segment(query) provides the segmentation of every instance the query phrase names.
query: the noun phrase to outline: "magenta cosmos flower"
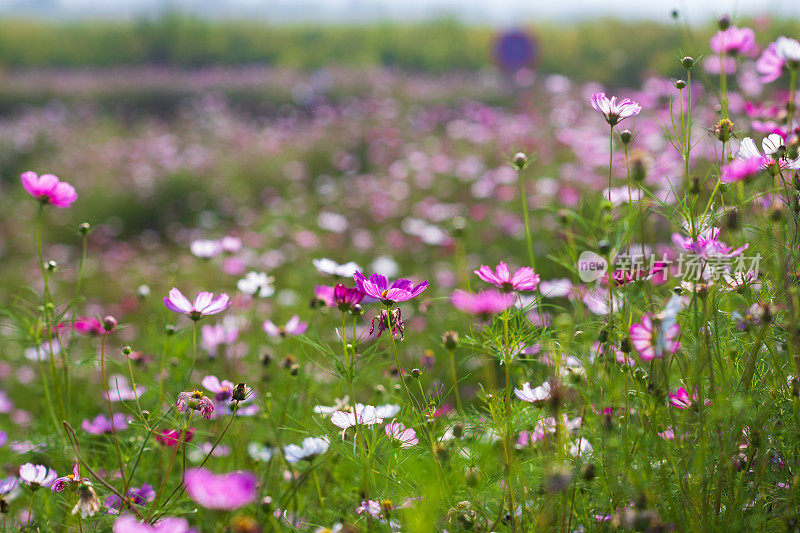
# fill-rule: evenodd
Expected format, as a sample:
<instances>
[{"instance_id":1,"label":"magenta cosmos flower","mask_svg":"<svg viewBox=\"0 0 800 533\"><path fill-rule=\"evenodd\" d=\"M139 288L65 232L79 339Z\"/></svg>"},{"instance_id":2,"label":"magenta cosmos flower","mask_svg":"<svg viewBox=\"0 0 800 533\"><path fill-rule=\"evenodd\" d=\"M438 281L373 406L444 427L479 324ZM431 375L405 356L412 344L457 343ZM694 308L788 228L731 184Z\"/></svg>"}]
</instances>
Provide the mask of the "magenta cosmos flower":
<instances>
[{"instance_id":1,"label":"magenta cosmos flower","mask_svg":"<svg viewBox=\"0 0 800 533\"><path fill-rule=\"evenodd\" d=\"M134 517L130 515L123 515L114 522L113 529L113 533L187 533L191 532L188 522L182 518L171 517L165 518L152 525L146 523L140 522Z\"/></svg>"},{"instance_id":2,"label":"magenta cosmos flower","mask_svg":"<svg viewBox=\"0 0 800 533\"><path fill-rule=\"evenodd\" d=\"M50 204L60 208L68 208L76 200L78 196L73 186L65 182L62 182L57 176L50 174L44 174L39 176L34 172L28 171L21 174L21 180L26 191L43 204Z\"/></svg>"},{"instance_id":3,"label":"magenta cosmos flower","mask_svg":"<svg viewBox=\"0 0 800 533\"><path fill-rule=\"evenodd\" d=\"M502 260L497 266L494 271L489 267L484 265L474 272L479 278L488 283L492 284L505 291L532 291L536 289L540 280L540 276L530 267L521 267L512 274L509 268Z\"/></svg>"},{"instance_id":4,"label":"magenta cosmos flower","mask_svg":"<svg viewBox=\"0 0 800 533\"><path fill-rule=\"evenodd\" d=\"M716 227L712 227L702 232L695 241L690 237L684 237L678 234L673 234L673 242L684 249L690 251L706 260L713 257L720 257L729 258L738 256L749 247L748 243L736 249L719 240L721 229Z\"/></svg>"},{"instance_id":5,"label":"magenta cosmos flower","mask_svg":"<svg viewBox=\"0 0 800 533\"><path fill-rule=\"evenodd\" d=\"M415 285L410 280L401 278L397 280L389 286L387 279L383 276L379 274L373 274L368 280L362 273L357 271L353 276L358 289L365 295L379 300L387 306L409 300L419 295L427 288L428 282L427 280L419 284Z\"/></svg>"},{"instance_id":6,"label":"magenta cosmos flower","mask_svg":"<svg viewBox=\"0 0 800 533\"><path fill-rule=\"evenodd\" d=\"M617 101L617 97L607 98L604 92L592 94L591 101L592 107L603 114L607 122L613 127L622 120L639 114L641 110L641 106L637 103L627 98Z\"/></svg>"},{"instance_id":7,"label":"magenta cosmos flower","mask_svg":"<svg viewBox=\"0 0 800 533\"><path fill-rule=\"evenodd\" d=\"M753 30L749 28L739 28L734 25L725 30L720 30L711 38L709 43L712 51L717 54L742 54L750 50L755 44L755 34Z\"/></svg>"},{"instance_id":8,"label":"magenta cosmos flower","mask_svg":"<svg viewBox=\"0 0 800 533\"><path fill-rule=\"evenodd\" d=\"M207 509L222 510L235 510L256 500L257 478L252 472L233 472L225 474L216 474L204 468L194 468L187 470L184 481L188 495L199 505Z\"/></svg>"},{"instance_id":9,"label":"magenta cosmos flower","mask_svg":"<svg viewBox=\"0 0 800 533\"><path fill-rule=\"evenodd\" d=\"M501 292L497 290L486 290L474 294L459 290L455 290L451 296L451 303L458 309L479 316L487 321L492 315L504 312L513 306L516 297L514 293L508 292Z\"/></svg>"},{"instance_id":10,"label":"magenta cosmos flower","mask_svg":"<svg viewBox=\"0 0 800 533\"><path fill-rule=\"evenodd\" d=\"M226 309L230 306L230 298L226 293L222 293L215 299L213 293L209 292L202 292L198 293L193 304L176 288L172 288L169 293L169 297L165 297L163 301L166 307L172 311L185 314L195 321L197 321L205 316L216 314Z\"/></svg>"},{"instance_id":11,"label":"magenta cosmos flower","mask_svg":"<svg viewBox=\"0 0 800 533\"><path fill-rule=\"evenodd\" d=\"M80 469L79 465L76 461L73 467L73 472L72 474L55 479L50 488L52 492L62 492L68 485L73 484L78 485L85 481L90 481L86 478L82 478L80 474Z\"/></svg>"},{"instance_id":12,"label":"magenta cosmos flower","mask_svg":"<svg viewBox=\"0 0 800 533\"><path fill-rule=\"evenodd\" d=\"M664 353L675 353L681 345L677 339L680 334L680 326L677 322L670 325L666 328L662 328L660 321L654 318L651 313L643 315L640 322L632 325L630 328L630 335L631 341L634 347L639 353L642 359L646 361L663 357Z\"/></svg>"},{"instance_id":13,"label":"magenta cosmos flower","mask_svg":"<svg viewBox=\"0 0 800 533\"><path fill-rule=\"evenodd\" d=\"M685 409L694 407L694 406L698 400L698 394L696 390L691 398L690 398L687 391L683 387L679 387L675 392L669 394L669 403L674 406L680 409ZM710 399L704 399L704 405L708 406L712 403Z\"/></svg>"},{"instance_id":14,"label":"magenta cosmos flower","mask_svg":"<svg viewBox=\"0 0 800 533\"><path fill-rule=\"evenodd\" d=\"M278 337L282 337L294 335L302 335L307 329L307 323L301 321L299 315L293 315L284 326L280 327L276 325L269 319L265 320L262 325L263 329L269 336Z\"/></svg>"},{"instance_id":15,"label":"magenta cosmos flower","mask_svg":"<svg viewBox=\"0 0 800 533\"><path fill-rule=\"evenodd\" d=\"M766 166L772 163L772 159L763 155L758 155L744 159L735 159L723 166L721 170L720 181L724 183L732 183L748 179L762 172Z\"/></svg>"}]
</instances>

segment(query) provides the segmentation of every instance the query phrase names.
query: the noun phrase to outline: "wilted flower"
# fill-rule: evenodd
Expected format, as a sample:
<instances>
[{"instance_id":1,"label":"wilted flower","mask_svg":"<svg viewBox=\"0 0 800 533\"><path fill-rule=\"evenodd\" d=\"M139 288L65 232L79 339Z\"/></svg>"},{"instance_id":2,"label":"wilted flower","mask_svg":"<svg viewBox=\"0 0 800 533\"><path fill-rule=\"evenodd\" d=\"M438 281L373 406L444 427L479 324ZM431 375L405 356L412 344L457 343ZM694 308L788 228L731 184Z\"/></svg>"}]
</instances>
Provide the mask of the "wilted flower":
<instances>
[{"instance_id":1,"label":"wilted flower","mask_svg":"<svg viewBox=\"0 0 800 533\"><path fill-rule=\"evenodd\" d=\"M26 191L43 204L49 204L61 208L68 208L76 200L78 196L72 185L62 181L53 174L44 174L39 176L34 172L28 171L21 174L21 181Z\"/></svg>"},{"instance_id":2,"label":"wilted flower","mask_svg":"<svg viewBox=\"0 0 800 533\"><path fill-rule=\"evenodd\" d=\"M607 98L604 92L592 94L591 100L591 104L594 109L602 113L609 125L614 126L622 120L639 114L641 110L641 106L628 98L617 101L617 97Z\"/></svg>"},{"instance_id":3,"label":"wilted flower","mask_svg":"<svg viewBox=\"0 0 800 533\"><path fill-rule=\"evenodd\" d=\"M72 511L73 516L79 512L82 518L90 517L100 511L101 507L101 503L91 483L87 481L83 481L78 487L79 493L79 499Z\"/></svg>"},{"instance_id":4,"label":"wilted flower","mask_svg":"<svg viewBox=\"0 0 800 533\"><path fill-rule=\"evenodd\" d=\"M216 314L226 309L230 306L230 299L228 295L224 293L220 294L215 300L213 293L207 292L199 292L192 304L176 287L169 291L169 296L163 300L166 307L171 310L176 312L185 314L195 321L200 319L205 316Z\"/></svg>"},{"instance_id":5,"label":"wilted flower","mask_svg":"<svg viewBox=\"0 0 800 533\"><path fill-rule=\"evenodd\" d=\"M401 309L398 307L387 311L386 309L382 309L379 314L372 318L369 334L372 335L375 329L377 319L378 331L378 337L380 337L384 330L389 330L389 313L391 313L391 333L394 338L400 337L400 341L404 341L404 325L401 314Z\"/></svg>"},{"instance_id":6,"label":"wilted flower","mask_svg":"<svg viewBox=\"0 0 800 533\"><path fill-rule=\"evenodd\" d=\"M258 483L256 476L250 472L233 472L225 474L216 474L204 468L187 469L184 479L187 494L199 505L207 509L222 510L235 510L254 501L256 497L256 491Z\"/></svg>"},{"instance_id":7,"label":"wilted flower","mask_svg":"<svg viewBox=\"0 0 800 533\"><path fill-rule=\"evenodd\" d=\"M214 405L213 401L198 390L196 390L189 392L181 392L178 396L176 403L176 406L179 413L184 413L190 409L200 412L203 417L207 419L210 419L214 410Z\"/></svg>"}]
</instances>

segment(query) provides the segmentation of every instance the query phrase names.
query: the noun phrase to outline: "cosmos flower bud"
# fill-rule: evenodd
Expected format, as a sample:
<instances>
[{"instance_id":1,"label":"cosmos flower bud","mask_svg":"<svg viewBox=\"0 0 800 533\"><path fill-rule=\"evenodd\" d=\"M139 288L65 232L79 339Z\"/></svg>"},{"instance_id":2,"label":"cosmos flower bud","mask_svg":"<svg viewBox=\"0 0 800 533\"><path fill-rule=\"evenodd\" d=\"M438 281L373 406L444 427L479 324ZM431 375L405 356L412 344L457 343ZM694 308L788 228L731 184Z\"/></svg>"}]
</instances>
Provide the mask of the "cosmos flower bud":
<instances>
[{"instance_id":1,"label":"cosmos flower bud","mask_svg":"<svg viewBox=\"0 0 800 533\"><path fill-rule=\"evenodd\" d=\"M438 461L443 462L447 461L449 458L449 451L446 445L441 442L438 442L433 445L433 451L434 455Z\"/></svg>"},{"instance_id":2,"label":"cosmos flower bud","mask_svg":"<svg viewBox=\"0 0 800 533\"><path fill-rule=\"evenodd\" d=\"M109 333L113 332L117 328L118 322L112 315L108 315L104 317L102 325L104 330Z\"/></svg>"},{"instance_id":3,"label":"cosmos flower bud","mask_svg":"<svg viewBox=\"0 0 800 533\"><path fill-rule=\"evenodd\" d=\"M726 227L729 229L734 230L738 229L739 225L739 214L737 209L733 209L727 213L726 220Z\"/></svg>"},{"instance_id":4,"label":"cosmos flower bud","mask_svg":"<svg viewBox=\"0 0 800 533\"><path fill-rule=\"evenodd\" d=\"M694 58L690 57L691 56L686 56L681 60L681 64L684 68L688 70L693 68L694 63Z\"/></svg>"},{"instance_id":5,"label":"cosmos flower bud","mask_svg":"<svg viewBox=\"0 0 800 533\"><path fill-rule=\"evenodd\" d=\"M582 469L581 473L581 477L586 481L591 481L595 478L596 474L596 468L594 464L590 462L585 465Z\"/></svg>"},{"instance_id":6,"label":"cosmos flower bud","mask_svg":"<svg viewBox=\"0 0 800 533\"><path fill-rule=\"evenodd\" d=\"M122 350L123 354L126 356L130 356L132 352L132 348L129 346L125 346Z\"/></svg>"},{"instance_id":7,"label":"cosmos flower bud","mask_svg":"<svg viewBox=\"0 0 800 533\"><path fill-rule=\"evenodd\" d=\"M236 402L244 401L248 396L248 391L246 385L241 381L232 391L231 399Z\"/></svg>"},{"instance_id":8,"label":"cosmos flower bud","mask_svg":"<svg viewBox=\"0 0 800 533\"><path fill-rule=\"evenodd\" d=\"M609 337L608 331L606 329L602 329L599 331L598 338L598 342L603 343L607 342L607 341Z\"/></svg>"},{"instance_id":9,"label":"cosmos flower bud","mask_svg":"<svg viewBox=\"0 0 800 533\"><path fill-rule=\"evenodd\" d=\"M557 214L560 224L566 225L570 223L574 218L574 213L567 209L560 209Z\"/></svg>"},{"instance_id":10,"label":"cosmos flower bud","mask_svg":"<svg viewBox=\"0 0 800 533\"><path fill-rule=\"evenodd\" d=\"M621 339L620 346L620 351L621 351L626 354L631 352L632 348L631 343L628 337L626 336Z\"/></svg>"},{"instance_id":11,"label":"cosmos flower bud","mask_svg":"<svg viewBox=\"0 0 800 533\"><path fill-rule=\"evenodd\" d=\"M140 299L144 300L145 299L150 295L150 289L148 285L142 284L137 289L137 293Z\"/></svg>"},{"instance_id":12,"label":"cosmos flower bud","mask_svg":"<svg viewBox=\"0 0 800 533\"><path fill-rule=\"evenodd\" d=\"M627 145L631 142L632 138L632 133L631 131L626 129L621 132L620 133L620 138L623 143Z\"/></svg>"},{"instance_id":13,"label":"cosmos flower bud","mask_svg":"<svg viewBox=\"0 0 800 533\"><path fill-rule=\"evenodd\" d=\"M58 266L57 262L55 261L51 260L47 262L46 267L48 271L52 272L56 270Z\"/></svg>"},{"instance_id":14,"label":"cosmos flower bud","mask_svg":"<svg viewBox=\"0 0 800 533\"><path fill-rule=\"evenodd\" d=\"M457 216L452 219L450 224L451 228L451 233L453 237L462 237L466 228L467 222L465 218L461 216Z\"/></svg>"},{"instance_id":15,"label":"cosmos flower bud","mask_svg":"<svg viewBox=\"0 0 800 533\"><path fill-rule=\"evenodd\" d=\"M468 486L473 487L477 485L480 479L480 471L475 467L471 467L466 470L465 475L465 481Z\"/></svg>"},{"instance_id":16,"label":"cosmos flower bud","mask_svg":"<svg viewBox=\"0 0 800 533\"><path fill-rule=\"evenodd\" d=\"M771 210L770 217L772 221L778 223L782 221L784 217L784 209L783 205L779 204L775 204Z\"/></svg>"},{"instance_id":17,"label":"cosmos flower bud","mask_svg":"<svg viewBox=\"0 0 800 533\"><path fill-rule=\"evenodd\" d=\"M350 309L350 314L357 317L362 315L364 311L363 312L363 307L359 304L354 304Z\"/></svg>"},{"instance_id":18,"label":"cosmos flower bud","mask_svg":"<svg viewBox=\"0 0 800 533\"><path fill-rule=\"evenodd\" d=\"M680 90L685 88L686 86L686 81L681 79L678 79L674 81L674 85L676 88Z\"/></svg>"},{"instance_id":19,"label":"cosmos flower bud","mask_svg":"<svg viewBox=\"0 0 800 533\"><path fill-rule=\"evenodd\" d=\"M90 223L86 222L83 223L78 226L78 231L80 235L84 236L88 235L91 231L92 228Z\"/></svg>"},{"instance_id":20,"label":"cosmos flower bud","mask_svg":"<svg viewBox=\"0 0 800 533\"><path fill-rule=\"evenodd\" d=\"M518 170L522 170L526 168L528 164L528 158L526 154L522 152L519 152L514 155L514 160L513 158L514 165Z\"/></svg>"},{"instance_id":21,"label":"cosmos flower bud","mask_svg":"<svg viewBox=\"0 0 800 533\"><path fill-rule=\"evenodd\" d=\"M688 189L689 192L694 195L699 194L700 190L700 177L694 175L690 177L690 181Z\"/></svg>"},{"instance_id":22,"label":"cosmos flower bud","mask_svg":"<svg viewBox=\"0 0 800 533\"><path fill-rule=\"evenodd\" d=\"M0 513L4 514L8 514L10 510L10 506L6 499L2 498L0 498Z\"/></svg>"},{"instance_id":23,"label":"cosmos flower bud","mask_svg":"<svg viewBox=\"0 0 800 533\"><path fill-rule=\"evenodd\" d=\"M606 255L610 252L611 246L609 242L607 240L603 239L598 242L598 250L600 254L605 256Z\"/></svg>"},{"instance_id":24,"label":"cosmos flower bud","mask_svg":"<svg viewBox=\"0 0 800 533\"><path fill-rule=\"evenodd\" d=\"M168 336L172 336L173 335L176 333L176 329L174 325L167 325L165 328L166 333Z\"/></svg>"},{"instance_id":25,"label":"cosmos flower bud","mask_svg":"<svg viewBox=\"0 0 800 533\"><path fill-rule=\"evenodd\" d=\"M459 340L459 334L455 331L445 331L442 336L442 340L443 344L447 350L453 350L457 347Z\"/></svg>"},{"instance_id":26,"label":"cosmos flower bud","mask_svg":"<svg viewBox=\"0 0 800 533\"><path fill-rule=\"evenodd\" d=\"M452 430L453 437L460 439L464 434L464 424L460 422L458 422L453 425Z\"/></svg>"},{"instance_id":27,"label":"cosmos flower bud","mask_svg":"<svg viewBox=\"0 0 800 533\"><path fill-rule=\"evenodd\" d=\"M674 9L671 12L671 17L674 19L678 19L680 14L679 11L680 10Z\"/></svg>"},{"instance_id":28,"label":"cosmos flower bud","mask_svg":"<svg viewBox=\"0 0 800 533\"><path fill-rule=\"evenodd\" d=\"M719 17L718 21L718 26L721 31L724 31L731 27L731 19L729 15L725 14L724 14Z\"/></svg>"},{"instance_id":29,"label":"cosmos flower bud","mask_svg":"<svg viewBox=\"0 0 800 533\"><path fill-rule=\"evenodd\" d=\"M644 152L636 151L630 157L631 176L634 181L638 183L644 181L647 175L648 165L648 158Z\"/></svg>"},{"instance_id":30,"label":"cosmos flower bud","mask_svg":"<svg viewBox=\"0 0 800 533\"><path fill-rule=\"evenodd\" d=\"M422 374L422 371L418 368L413 368L410 372L411 376L415 378L419 378Z\"/></svg>"}]
</instances>

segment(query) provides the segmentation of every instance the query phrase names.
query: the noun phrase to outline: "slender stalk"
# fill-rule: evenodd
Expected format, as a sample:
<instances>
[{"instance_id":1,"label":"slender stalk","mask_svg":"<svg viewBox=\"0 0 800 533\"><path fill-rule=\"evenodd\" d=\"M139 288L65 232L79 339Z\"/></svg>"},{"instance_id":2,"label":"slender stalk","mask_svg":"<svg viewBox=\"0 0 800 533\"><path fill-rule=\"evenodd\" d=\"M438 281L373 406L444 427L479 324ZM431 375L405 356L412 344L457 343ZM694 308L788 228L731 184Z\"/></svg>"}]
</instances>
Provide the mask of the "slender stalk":
<instances>
[{"instance_id":1,"label":"slender stalk","mask_svg":"<svg viewBox=\"0 0 800 533\"><path fill-rule=\"evenodd\" d=\"M118 441L113 415L109 390L109 385L107 379L105 367L105 348L107 335L104 332L101 339L101 372L102 380L105 391L106 401L113 439L118 460L124 488L123 493L127 487L124 464Z\"/></svg>"},{"instance_id":2,"label":"slender stalk","mask_svg":"<svg viewBox=\"0 0 800 533\"><path fill-rule=\"evenodd\" d=\"M459 387L456 369L455 360L455 348L448 350L451 375L452 380L453 384L453 390L457 408L458 412L462 412L462 406L460 396Z\"/></svg>"}]
</instances>

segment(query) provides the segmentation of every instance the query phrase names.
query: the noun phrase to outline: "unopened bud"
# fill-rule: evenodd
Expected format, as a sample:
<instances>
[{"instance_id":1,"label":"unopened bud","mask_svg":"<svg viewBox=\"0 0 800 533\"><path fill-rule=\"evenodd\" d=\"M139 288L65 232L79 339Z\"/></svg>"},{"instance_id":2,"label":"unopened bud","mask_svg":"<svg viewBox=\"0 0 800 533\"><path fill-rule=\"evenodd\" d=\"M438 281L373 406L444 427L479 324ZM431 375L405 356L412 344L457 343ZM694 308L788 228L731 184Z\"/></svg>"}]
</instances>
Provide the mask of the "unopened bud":
<instances>
[{"instance_id":1,"label":"unopened bud","mask_svg":"<svg viewBox=\"0 0 800 533\"><path fill-rule=\"evenodd\" d=\"M133 351L131 347L129 346L125 346L122 350L122 351L125 356L129 356L131 355Z\"/></svg>"},{"instance_id":2,"label":"unopened bud","mask_svg":"<svg viewBox=\"0 0 800 533\"><path fill-rule=\"evenodd\" d=\"M459 337L458 332L454 331L445 331L442 336L442 341L444 345L447 350L454 350L457 346L459 341Z\"/></svg>"},{"instance_id":3,"label":"unopened bud","mask_svg":"<svg viewBox=\"0 0 800 533\"><path fill-rule=\"evenodd\" d=\"M90 223L87 222L81 223L78 228L79 235L80 234L84 236L88 235L91 231L92 228Z\"/></svg>"},{"instance_id":4,"label":"unopened bud","mask_svg":"<svg viewBox=\"0 0 800 533\"><path fill-rule=\"evenodd\" d=\"M674 85L676 88L680 90L685 88L686 86L686 81L681 79L678 79L674 81Z\"/></svg>"},{"instance_id":5,"label":"unopened bud","mask_svg":"<svg viewBox=\"0 0 800 533\"><path fill-rule=\"evenodd\" d=\"M631 352L632 348L631 343L628 337L626 336L621 339L620 344L620 351L626 354Z\"/></svg>"},{"instance_id":6,"label":"unopened bud","mask_svg":"<svg viewBox=\"0 0 800 533\"><path fill-rule=\"evenodd\" d=\"M731 19L729 15L725 14L724 14L718 18L718 26L720 30L724 31L728 29L731 25Z\"/></svg>"},{"instance_id":7,"label":"unopened bud","mask_svg":"<svg viewBox=\"0 0 800 533\"><path fill-rule=\"evenodd\" d=\"M620 138L623 143L627 145L631 142L632 138L632 133L631 131L626 129L621 132L620 133Z\"/></svg>"},{"instance_id":8,"label":"unopened bud","mask_svg":"<svg viewBox=\"0 0 800 533\"><path fill-rule=\"evenodd\" d=\"M418 368L414 368L410 371L410 375L415 378L419 378L422 374L422 371Z\"/></svg>"},{"instance_id":9,"label":"unopened bud","mask_svg":"<svg viewBox=\"0 0 800 533\"><path fill-rule=\"evenodd\" d=\"M526 168L528 164L528 158L526 154L522 152L517 152L514 157L514 165L518 170L522 170Z\"/></svg>"},{"instance_id":10,"label":"unopened bud","mask_svg":"<svg viewBox=\"0 0 800 533\"><path fill-rule=\"evenodd\" d=\"M118 323L116 319L110 315L104 317L102 325L104 330L109 333L114 331L117 327Z\"/></svg>"},{"instance_id":11,"label":"unopened bud","mask_svg":"<svg viewBox=\"0 0 800 533\"><path fill-rule=\"evenodd\" d=\"M51 260L47 262L46 267L48 271L52 272L56 270L58 266L57 262L55 261Z\"/></svg>"},{"instance_id":12,"label":"unopened bud","mask_svg":"<svg viewBox=\"0 0 800 533\"><path fill-rule=\"evenodd\" d=\"M681 64L684 68L688 70L693 68L694 63L694 58L690 57L691 56L686 56L681 60Z\"/></svg>"},{"instance_id":13,"label":"unopened bud","mask_svg":"<svg viewBox=\"0 0 800 533\"><path fill-rule=\"evenodd\" d=\"M603 239L598 242L598 250L600 254L605 256L606 255L610 252L611 246L608 240Z\"/></svg>"},{"instance_id":14,"label":"unopened bud","mask_svg":"<svg viewBox=\"0 0 800 533\"><path fill-rule=\"evenodd\" d=\"M470 467L465 472L465 481L468 486L473 487L477 485L480 479L480 471L475 467Z\"/></svg>"},{"instance_id":15,"label":"unopened bud","mask_svg":"<svg viewBox=\"0 0 800 533\"><path fill-rule=\"evenodd\" d=\"M452 430L452 434L454 438L460 439L464 434L464 428L465 430L464 424L460 422L457 422L453 425Z\"/></svg>"}]
</instances>

